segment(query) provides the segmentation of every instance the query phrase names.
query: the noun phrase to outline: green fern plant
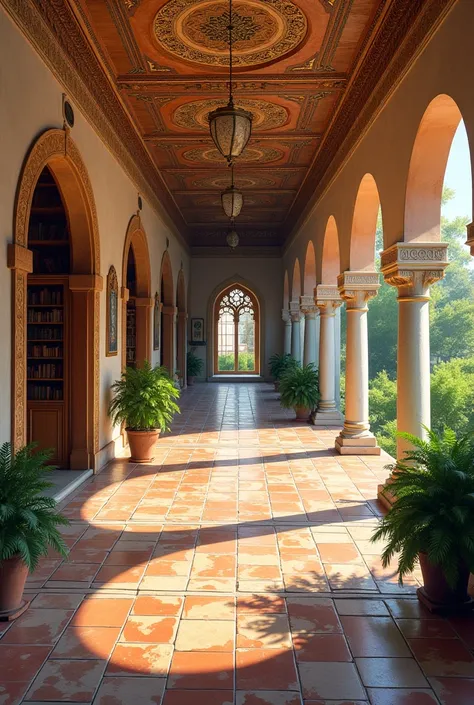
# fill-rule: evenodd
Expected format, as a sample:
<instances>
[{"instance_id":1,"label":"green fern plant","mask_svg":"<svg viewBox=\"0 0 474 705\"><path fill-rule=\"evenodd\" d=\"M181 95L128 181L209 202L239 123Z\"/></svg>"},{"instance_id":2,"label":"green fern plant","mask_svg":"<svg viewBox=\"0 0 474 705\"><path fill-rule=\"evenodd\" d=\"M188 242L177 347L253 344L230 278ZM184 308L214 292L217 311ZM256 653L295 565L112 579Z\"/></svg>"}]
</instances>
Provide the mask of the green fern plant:
<instances>
[{"instance_id":1,"label":"green fern plant","mask_svg":"<svg viewBox=\"0 0 474 705\"><path fill-rule=\"evenodd\" d=\"M299 366L299 364L293 356L287 353L283 354L274 353L269 359L269 366L272 377L278 382L286 372Z\"/></svg>"},{"instance_id":2,"label":"green fern plant","mask_svg":"<svg viewBox=\"0 0 474 705\"><path fill-rule=\"evenodd\" d=\"M298 366L288 370L283 375L280 382L280 396L281 405L286 408L295 408L299 407L303 408L312 409L316 406L319 398L319 391L318 372L312 363L302 367Z\"/></svg>"},{"instance_id":3,"label":"green fern plant","mask_svg":"<svg viewBox=\"0 0 474 705\"><path fill-rule=\"evenodd\" d=\"M195 355L194 351L189 351L187 355L187 373L188 377L193 377L200 376L203 368L203 360Z\"/></svg>"},{"instance_id":4,"label":"green fern plant","mask_svg":"<svg viewBox=\"0 0 474 705\"><path fill-rule=\"evenodd\" d=\"M53 485L45 477L52 467L45 464L51 456L51 451L34 452L36 446L32 444L24 447L14 454L11 444L7 442L0 446L0 562L19 555L27 566L30 572L34 571L41 556L46 555L50 546L63 557L67 556L68 550L57 526L69 524L68 520L55 510L57 502L52 498L43 495L44 491Z\"/></svg>"},{"instance_id":5,"label":"green fern plant","mask_svg":"<svg viewBox=\"0 0 474 705\"><path fill-rule=\"evenodd\" d=\"M425 553L430 563L440 567L450 587L456 586L460 568L463 564L474 572L474 443L471 435L458 439L452 430L446 428L441 435L427 429L427 441L405 433L397 434L409 441L413 448L405 452L405 459L387 467L392 473L392 481L387 488L397 499L374 533L371 540L389 539L382 555L382 562L385 568L395 555L399 553L398 562L399 583L403 585L403 577L413 570L418 560L418 554Z\"/></svg>"},{"instance_id":6,"label":"green fern plant","mask_svg":"<svg viewBox=\"0 0 474 705\"><path fill-rule=\"evenodd\" d=\"M179 398L180 392L169 375L166 368L158 366L152 367L149 362L145 361L142 366L137 368L127 367L122 374L121 378L112 385L113 398L109 406L109 413L114 424L125 423L127 429L147 431L157 429L164 431L168 430L174 414L180 411L175 400Z\"/></svg>"}]
</instances>

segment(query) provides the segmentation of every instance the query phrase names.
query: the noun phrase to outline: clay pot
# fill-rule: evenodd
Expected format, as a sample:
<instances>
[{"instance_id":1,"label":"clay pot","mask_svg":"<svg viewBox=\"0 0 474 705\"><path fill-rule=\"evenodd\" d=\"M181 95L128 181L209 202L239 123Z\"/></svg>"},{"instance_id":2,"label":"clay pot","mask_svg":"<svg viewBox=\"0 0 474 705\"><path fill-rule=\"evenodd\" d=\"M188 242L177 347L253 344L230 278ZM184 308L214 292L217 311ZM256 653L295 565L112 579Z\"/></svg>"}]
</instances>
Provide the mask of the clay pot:
<instances>
[{"instance_id":1,"label":"clay pot","mask_svg":"<svg viewBox=\"0 0 474 705\"><path fill-rule=\"evenodd\" d=\"M0 620L5 620L10 619L26 605L22 598L25 584L28 574L28 568L19 555L0 562Z\"/></svg>"},{"instance_id":2,"label":"clay pot","mask_svg":"<svg viewBox=\"0 0 474 705\"><path fill-rule=\"evenodd\" d=\"M160 429L155 429L147 431L142 431L127 429L126 428L131 455L130 462L137 463L145 463L153 461L155 447L160 433Z\"/></svg>"},{"instance_id":3,"label":"clay pot","mask_svg":"<svg viewBox=\"0 0 474 705\"><path fill-rule=\"evenodd\" d=\"M280 382L279 381L275 381L274 384L274 388L276 392L280 392L279 391Z\"/></svg>"},{"instance_id":4,"label":"clay pot","mask_svg":"<svg viewBox=\"0 0 474 705\"><path fill-rule=\"evenodd\" d=\"M193 376L188 376L187 381L187 385L190 386L194 386L195 381L195 377Z\"/></svg>"},{"instance_id":5,"label":"clay pot","mask_svg":"<svg viewBox=\"0 0 474 705\"><path fill-rule=\"evenodd\" d=\"M460 605L469 602L470 599L467 591L470 573L468 568L463 564L460 568L459 576L457 585L453 589L448 583L440 567L430 563L426 553L420 553L419 558L423 579L424 586L419 593L420 600L434 611L438 608Z\"/></svg>"},{"instance_id":6,"label":"clay pot","mask_svg":"<svg viewBox=\"0 0 474 705\"><path fill-rule=\"evenodd\" d=\"M296 418L297 420L306 421L308 420L310 412L310 409L305 407L295 407Z\"/></svg>"}]
</instances>

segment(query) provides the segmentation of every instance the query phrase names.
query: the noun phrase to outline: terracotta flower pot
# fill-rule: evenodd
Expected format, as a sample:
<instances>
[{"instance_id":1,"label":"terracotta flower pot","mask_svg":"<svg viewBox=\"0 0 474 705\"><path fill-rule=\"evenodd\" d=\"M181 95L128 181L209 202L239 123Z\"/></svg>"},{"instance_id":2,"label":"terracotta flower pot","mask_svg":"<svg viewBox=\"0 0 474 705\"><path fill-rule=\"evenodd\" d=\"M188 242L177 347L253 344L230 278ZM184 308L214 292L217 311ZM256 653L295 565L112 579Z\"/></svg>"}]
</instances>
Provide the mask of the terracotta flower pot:
<instances>
[{"instance_id":1,"label":"terracotta flower pot","mask_svg":"<svg viewBox=\"0 0 474 705\"><path fill-rule=\"evenodd\" d=\"M276 392L280 392L279 391L280 382L278 380L274 382L274 388Z\"/></svg>"},{"instance_id":2,"label":"terracotta flower pot","mask_svg":"<svg viewBox=\"0 0 474 705\"><path fill-rule=\"evenodd\" d=\"M471 601L467 592L470 572L468 568L463 564L460 569L457 585L453 589L448 583L440 567L430 563L426 553L420 553L419 556L420 565L423 577L423 588L418 589L418 598L432 611L442 611L446 609L455 608L469 604Z\"/></svg>"},{"instance_id":3,"label":"terracotta flower pot","mask_svg":"<svg viewBox=\"0 0 474 705\"><path fill-rule=\"evenodd\" d=\"M156 429L147 431L140 431L127 429L127 433L131 455L130 462L139 463L145 463L150 462L153 460L156 443L160 434L160 430Z\"/></svg>"},{"instance_id":4,"label":"terracotta flower pot","mask_svg":"<svg viewBox=\"0 0 474 705\"><path fill-rule=\"evenodd\" d=\"M28 575L28 568L19 555L0 562L0 620L3 621L12 619L22 613L29 603L22 600L25 583Z\"/></svg>"},{"instance_id":5,"label":"terracotta flower pot","mask_svg":"<svg viewBox=\"0 0 474 705\"><path fill-rule=\"evenodd\" d=\"M310 412L310 409L305 407L295 407L296 418L297 420L306 421L308 420Z\"/></svg>"}]
</instances>

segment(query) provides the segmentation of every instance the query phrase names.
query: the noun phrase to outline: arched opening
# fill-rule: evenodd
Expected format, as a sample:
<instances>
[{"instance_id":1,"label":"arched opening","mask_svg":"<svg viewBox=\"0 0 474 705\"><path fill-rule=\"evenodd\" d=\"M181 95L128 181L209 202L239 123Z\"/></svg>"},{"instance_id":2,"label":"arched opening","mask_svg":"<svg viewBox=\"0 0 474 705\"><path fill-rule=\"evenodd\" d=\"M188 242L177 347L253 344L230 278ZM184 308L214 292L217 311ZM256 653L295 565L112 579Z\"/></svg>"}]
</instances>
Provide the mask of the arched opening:
<instances>
[{"instance_id":1,"label":"arched opening","mask_svg":"<svg viewBox=\"0 0 474 705\"><path fill-rule=\"evenodd\" d=\"M407 185L405 211L405 225L404 242L436 242L441 240L440 228L442 193L447 161L454 136L462 117L458 107L451 97L442 93L432 100L424 113L417 132L411 156Z\"/></svg>"},{"instance_id":2,"label":"arched opening","mask_svg":"<svg viewBox=\"0 0 474 705\"><path fill-rule=\"evenodd\" d=\"M151 314L153 303L151 296L151 275L149 255L146 235L141 225L139 216L133 216L128 227L125 240L122 265L122 360L122 368L142 365L144 361L151 359Z\"/></svg>"},{"instance_id":3,"label":"arched opening","mask_svg":"<svg viewBox=\"0 0 474 705\"><path fill-rule=\"evenodd\" d=\"M340 258L338 232L336 222L333 216L329 216L324 237L322 258L321 271L321 284L336 285L338 276L340 272Z\"/></svg>"},{"instance_id":4,"label":"arched opening","mask_svg":"<svg viewBox=\"0 0 474 705\"><path fill-rule=\"evenodd\" d=\"M283 309L288 311L289 307L289 281L288 272L289 271L285 270L284 278L283 297Z\"/></svg>"},{"instance_id":5,"label":"arched opening","mask_svg":"<svg viewBox=\"0 0 474 705\"><path fill-rule=\"evenodd\" d=\"M161 310L161 330L160 353L160 363L167 368L170 375L173 375L175 370L174 339L176 308L175 304L173 278L171 260L168 252L165 251L162 258L160 282Z\"/></svg>"},{"instance_id":6,"label":"arched opening","mask_svg":"<svg viewBox=\"0 0 474 705\"><path fill-rule=\"evenodd\" d=\"M176 295L177 311L176 338L176 367L182 387L186 384L186 322L187 318L186 307L186 301L185 280L182 268L178 273L177 291Z\"/></svg>"},{"instance_id":7,"label":"arched opening","mask_svg":"<svg viewBox=\"0 0 474 705\"><path fill-rule=\"evenodd\" d=\"M296 258L293 269L293 273L291 287L291 302L298 301L301 295L301 273L299 260L300 259Z\"/></svg>"},{"instance_id":8,"label":"arched opening","mask_svg":"<svg viewBox=\"0 0 474 705\"><path fill-rule=\"evenodd\" d=\"M316 285L316 262L314 246L312 241L309 241L307 246L304 267L303 292L305 296L313 296L314 288Z\"/></svg>"},{"instance_id":9,"label":"arched opening","mask_svg":"<svg viewBox=\"0 0 474 705\"><path fill-rule=\"evenodd\" d=\"M260 374L260 309L257 297L251 290L239 283L235 283L225 288L217 297L214 304L214 374Z\"/></svg>"},{"instance_id":10,"label":"arched opening","mask_svg":"<svg viewBox=\"0 0 474 705\"><path fill-rule=\"evenodd\" d=\"M14 306L13 315L13 351L12 361L13 401L12 426L13 444L17 448L28 442L36 442L40 448L53 448L52 462L62 468L81 469L94 468L99 445L99 326L101 279L98 274L100 258L96 211L88 174L76 146L66 131L50 129L38 139L25 162L19 184L16 206L14 244L10 246L8 260L13 273Z\"/></svg>"},{"instance_id":11,"label":"arched opening","mask_svg":"<svg viewBox=\"0 0 474 705\"><path fill-rule=\"evenodd\" d=\"M377 223L380 207L380 199L376 183L372 175L367 173L360 182L355 204L352 224L350 248L350 269L354 271L375 271L375 254Z\"/></svg>"}]
</instances>

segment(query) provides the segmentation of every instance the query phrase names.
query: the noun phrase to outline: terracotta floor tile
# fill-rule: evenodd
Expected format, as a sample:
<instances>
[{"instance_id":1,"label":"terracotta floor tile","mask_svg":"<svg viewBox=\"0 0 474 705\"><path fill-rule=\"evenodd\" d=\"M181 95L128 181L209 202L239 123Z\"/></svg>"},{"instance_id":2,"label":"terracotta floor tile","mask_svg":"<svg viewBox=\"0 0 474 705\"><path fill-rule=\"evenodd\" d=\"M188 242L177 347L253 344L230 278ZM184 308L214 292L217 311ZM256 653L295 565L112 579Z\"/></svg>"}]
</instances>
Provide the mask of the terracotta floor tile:
<instances>
[{"instance_id":1,"label":"terracotta floor tile","mask_svg":"<svg viewBox=\"0 0 474 705\"><path fill-rule=\"evenodd\" d=\"M288 618L286 614L263 614L254 613L250 614L240 614L237 618L237 648L276 648L278 649L291 647L291 639Z\"/></svg>"},{"instance_id":2,"label":"terracotta floor tile","mask_svg":"<svg viewBox=\"0 0 474 705\"><path fill-rule=\"evenodd\" d=\"M315 633L334 633L343 631L341 626L332 601L328 599L302 598L291 597L287 599L287 604L291 627L294 634Z\"/></svg>"},{"instance_id":3,"label":"terracotta floor tile","mask_svg":"<svg viewBox=\"0 0 474 705\"><path fill-rule=\"evenodd\" d=\"M55 609L35 609L31 608L18 618L3 637L1 643L4 644L41 644L50 645L55 644L59 637L73 615L73 610Z\"/></svg>"},{"instance_id":4,"label":"terracotta floor tile","mask_svg":"<svg viewBox=\"0 0 474 705\"><path fill-rule=\"evenodd\" d=\"M60 593L47 594L43 593L36 596L31 604L31 608L36 609L40 608L47 609L75 609L79 606L83 599L83 595Z\"/></svg>"},{"instance_id":5,"label":"terracotta floor tile","mask_svg":"<svg viewBox=\"0 0 474 705\"><path fill-rule=\"evenodd\" d=\"M229 597L212 597L186 596L183 613L183 619L200 620L206 619L219 620L235 620L235 602L233 598Z\"/></svg>"},{"instance_id":6,"label":"terracotta floor tile","mask_svg":"<svg viewBox=\"0 0 474 705\"><path fill-rule=\"evenodd\" d=\"M192 652L175 652L172 660L167 684L168 688L207 690L211 689L222 690L233 690L234 685L234 657L232 653Z\"/></svg>"},{"instance_id":7,"label":"terracotta floor tile","mask_svg":"<svg viewBox=\"0 0 474 705\"><path fill-rule=\"evenodd\" d=\"M130 616L125 624L120 640L121 642L132 643L173 643L175 638L178 625L178 618L167 616Z\"/></svg>"},{"instance_id":8,"label":"terracotta floor tile","mask_svg":"<svg viewBox=\"0 0 474 705\"><path fill-rule=\"evenodd\" d=\"M352 660L351 655L344 637L340 634L306 634L303 636L293 635L293 643L298 663L326 661L333 662L348 662Z\"/></svg>"},{"instance_id":9,"label":"terracotta floor tile","mask_svg":"<svg viewBox=\"0 0 474 705\"><path fill-rule=\"evenodd\" d=\"M425 674L424 675L437 677L442 676L449 676L474 678L474 658L460 640L431 638L429 639L408 639L408 643Z\"/></svg>"},{"instance_id":10,"label":"terracotta floor tile","mask_svg":"<svg viewBox=\"0 0 474 705\"><path fill-rule=\"evenodd\" d=\"M133 567L145 563L147 563L151 555L152 551L145 550L141 551L126 550L124 551L112 551L105 561L105 566L129 566Z\"/></svg>"},{"instance_id":11,"label":"terracotta floor tile","mask_svg":"<svg viewBox=\"0 0 474 705\"><path fill-rule=\"evenodd\" d=\"M161 559L152 559L145 571L145 576L164 576L168 577L183 576L188 576L191 570L191 562L176 560L165 560Z\"/></svg>"},{"instance_id":12,"label":"terracotta floor tile","mask_svg":"<svg viewBox=\"0 0 474 705\"><path fill-rule=\"evenodd\" d=\"M358 563L362 563L362 558L355 546L351 544L327 543L322 543L317 545L323 563L337 564Z\"/></svg>"},{"instance_id":13,"label":"terracotta floor tile","mask_svg":"<svg viewBox=\"0 0 474 705\"><path fill-rule=\"evenodd\" d=\"M29 686L29 681L25 682L4 682L0 684L0 703L3 705L19 705Z\"/></svg>"},{"instance_id":14,"label":"terracotta floor tile","mask_svg":"<svg viewBox=\"0 0 474 705\"><path fill-rule=\"evenodd\" d=\"M286 603L284 598L279 596L262 594L258 595L239 596L237 599L237 614L254 613L268 614L277 613L286 613Z\"/></svg>"},{"instance_id":15,"label":"terracotta floor tile","mask_svg":"<svg viewBox=\"0 0 474 705\"><path fill-rule=\"evenodd\" d=\"M60 659L87 659L91 658L100 659L107 659L109 656L120 634L120 629L116 627L78 627L70 626L64 632L51 654L51 658Z\"/></svg>"},{"instance_id":16,"label":"terracotta floor tile","mask_svg":"<svg viewBox=\"0 0 474 705\"><path fill-rule=\"evenodd\" d=\"M379 688L377 689L368 689L369 697L371 705L438 705L438 702L432 691L424 689L413 689L409 688L385 689ZM456 701L456 705L464 705L460 701Z\"/></svg>"},{"instance_id":17,"label":"terracotta floor tile","mask_svg":"<svg viewBox=\"0 0 474 705\"><path fill-rule=\"evenodd\" d=\"M301 701L299 693L287 691L236 691L236 705L301 705Z\"/></svg>"},{"instance_id":18,"label":"terracotta floor tile","mask_svg":"<svg viewBox=\"0 0 474 705\"><path fill-rule=\"evenodd\" d=\"M94 705L137 705L137 696L141 705L160 705L166 682L165 678L153 678L141 676L139 678L135 677L105 677L101 683L97 693L94 699Z\"/></svg>"},{"instance_id":19,"label":"terracotta floor tile","mask_svg":"<svg viewBox=\"0 0 474 705\"><path fill-rule=\"evenodd\" d=\"M106 673L108 675L138 675L142 674L163 677L167 675L172 654L172 646L167 644L154 645L128 644L118 643L111 656Z\"/></svg>"},{"instance_id":20,"label":"terracotta floor tile","mask_svg":"<svg viewBox=\"0 0 474 705\"><path fill-rule=\"evenodd\" d=\"M356 658L355 661L363 683L366 687L379 688L427 688L428 684L416 661L412 658Z\"/></svg>"},{"instance_id":21,"label":"terracotta floor tile","mask_svg":"<svg viewBox=\"0 0 474 705\"><path fill-rule=\"evenodd\" d=\"M389 612L384 602L380 600L358 599L336 599L334 604L339 615L346 615L359 616L363 615L370 616L389 616Z\"/></svg>"},{"instance_id":22,"label":"terracotta floor tile","mask_svg":"<svg viewBox=\"0 0 474 705\"><path fill-rule=\"evenodd\" d=\"M236 651L236 682L238 690L295 690L299 687L294 663L292 650L262 649L247 649Z\"/></svg>"},{"instance_id":23,"label":"terracotta floor tile","mask_svg":"<svg viewBox=\"0 0 474 705\"><path fill-rule=\"evenodd\" d=\"M131 585L135 585L139 583L144 573L146 566L142 565L132 567L122 566L113 566L112 565L101 567L94 579L95 583L126 584Z\"/></svg>"},{"instance_id":24,"label":"terracotta floor tile","mask_svg":"<svg viewBox=\"0 0 474 705\"><path fill-rule=\"evenodd\" d=\"M181 620L179 627L175 647L177 651L200 651L223 652L232 652L234 648L234 634L235 628L233 622L220 620L210 620Z\"/></svg>"},{"instance_id":25,"label":"terracotta floor tile","mask_svg":"<svg viewBox=\"0 0 474 705\"><path fill-rule=\"evenodd\" d=\"M462 678L452 678L437 677L433 678L429 678L430 683L438 698L441 705L471 705L474 701L474 680Z\"/></svg>"},{"instance_id":26,"label":"terracotta floor tile","mask_svg":"<svg viewBox=\"0 0 474 705\"><path fill-rule=\"evenodd\" d=\"M145 575L139 584L140 590L145 590L178 591L185 590L189 580L188 576L175 576L171 577L165 576L149 576Z\"/></svg>"},{"instance_id":27,"label":"terracotta floor tile","mask_svg":"<svg viewBox=\"0 0 474 705\"><path fill-rule=\"evenodd\" d=\"M90 598L84 600L71 621L71 625L76 626L86 626L121 627L125 621L132 605L133 600L129 598Z\"/></svg>"},{"instance_id":28,"label":"terracotta floor tile","mask_svg":"<svg viewBox=\"0 0 474 705\"><path fill-rule=\"evenodd\" d=\"M166 691L163 702L163 705L194 705L234 705L234 697L232 691L220 690L184 690L172 689Z\"/></svg>"},{"instance_id":29,"label":"terracotta floor tile","mask_svg":"<svg viewBox=\"0 0 474 705\"><path fill-rule=\"evenodd\" d=\"M383 617L340 616L343 629L354 657L407 657L411 656L410 652L392 619Z\"/></svg>"},{"instance_id":30,"label":"terracotta floor tile","mask_svg":"<svg viewBox=\"0 0 474 705\"><path fill-rule=\"evenodd\" d=\"M166 596L160 597L143 595L136 598L131 611L131 615L148 616L178 616L181 611L184 599L177 596Z\"/></svg>"},{"instance_id":31,"label":"terracotta floor tile","mask_svg":"<svg viewBox=\"0 0 474 705\"><path fill-rule=\"evenodd\" d=\"M100 660L48 660L34 681L26 696L26 700L39 701L76 702L82 703L91 701L104 670L105 662Z\"/></svg>"},{"instance_id":32,"label":"terracotta floor tile","mask_svg":"<svg viewBox=\"0 0 474 705\"><path fill-rule=\"evenodd\" d=\"M320 662L318 663L299 663L299 671L305 700L325 699L330 700L366 700L366 695L354 664L350 663L336 663Z\"/></svg>"},{"instance_id":33,"label":"terracotta floor tile","mask_svg":"<svg viewBox=\"0 0 474 705\"><path fill-rule=\"evenodd\" d=\"M99 569L99 565L92 563L65 563L56 570L52 575L52 579L56 581L69 581L89 583L91 582Z\"/></svg>"},{"instance_id":34,"label":"terracotta floor tile","mask_svg":"<svg viewBox=\"0 0 474 705\"><path fill-rule=\"evenodd\" d=\"M239 565L238 570L238 576L239 580L266 580L281 579L281 573L278 566L270 565Z\"/></svg>"},{"instance_id":35,"label":"terracotta floor tile","mask_svg":"<svg viewBox=\"0 0 474 705\"><path fill-rule=\"evenodd\" d=\"M399 628L405 638L446 638L450 639L457 638L457 635L453 628L447 620L437 619L426 620L416 619L401 619L396 621Z\"/></svg>"},{"instance_id":36,"label":"terracotta floor tile","mask_svg":"<svg viewBox=\"0 0 474 705\"><path fill-rule=\"evenodd\" d=\"M7 645L2 642L0 644L1 682L6 683L17 681L29 682L36 674L49 654L51 647L47 646L35 645L31 646L19 645Z\"/></svg>"}]
</instances>

